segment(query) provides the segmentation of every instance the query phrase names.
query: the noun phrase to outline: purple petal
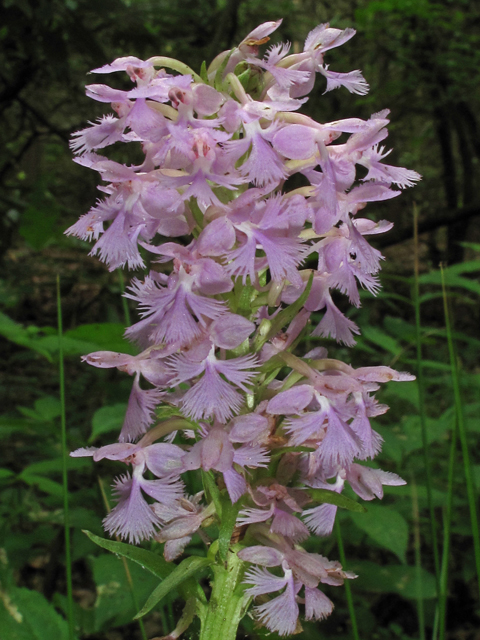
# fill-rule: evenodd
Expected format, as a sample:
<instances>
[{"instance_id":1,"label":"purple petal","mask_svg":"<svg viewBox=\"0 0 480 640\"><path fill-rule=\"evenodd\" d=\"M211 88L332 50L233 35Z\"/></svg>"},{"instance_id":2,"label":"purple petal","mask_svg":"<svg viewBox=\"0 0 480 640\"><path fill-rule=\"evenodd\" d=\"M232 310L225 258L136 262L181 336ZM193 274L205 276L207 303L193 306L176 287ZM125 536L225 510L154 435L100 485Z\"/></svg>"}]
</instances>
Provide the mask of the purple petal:
<instances>
[{"instance_id":1,"label":"purple petal","mask_svg":"<svg viewBox=\"0 0 480 640\"><path fill-rule=\"evenodd\" d=\"M327 504L326 503L304 511L303 514L305 521L308 527L315 535L324 537L330 535L333 529L337 508L335 505Z\"/></svg>"},{"instance_id":2,"label":"purple petal","mask_svg":"<svg viewBox=\"0 0 480 640\"><path fill-rule=\"evenodd\" d=\"M232 469L223 472L223 477L232 503L235 503L247 490L247 485L245 479L238 473Z\"/></svg>"},{"instance_id":3,"label":"purple petal","mask_svg":"<svg viewBox=\"0 0 480 640\"><path fill-rule=\"evenodd\" d=\"M148 446L144 450L147 466L154 475L158 477L168 476L172 474L179 474L182 469L181 459L185 454L184 450L176 445L165 443L159 443Z\"/></svg>"},{"instance_id":4,"label":"purple petal","mask_svg":"<svg viewBox=\"0 0 480 640\"><path fill-rule=\"evenodd\" d=\"M330 599L319 590L306 587L305 590L305 618L308 620L322 620L329 616L332 613L334 606Z\"/></svg>"},{"instance_id":5,"label":"purple petal","mask_svg":"<svg viewBox=\"0 0 480 640\"><path fill-rule=\"evenodd\" d=\"M255 324L242 316L237 314L227 313L213 322L209 330L211 339L216 346L226 349L233 349L237 347L249 337L255 329Z\"/></svg>"},{"instance_id":6,"label":"purple petal","mask_svg":"<svg viewBox=\"0 0 480 640\"><path fill-rule=\"evenodd\" d=\"M134 381L128 404L127 410L119 439L119 442L132 441L142 434L146 432L150 424L155 420L155 416L154 412L156 407L160 402L164 394L157 389L142 390L139 385L139 374L137 374Z\"/></svg>"},{"instance_id":7,"label":"purple petal","mask_svg":"<svg viewBox=\"0 0 480 640\"><path fill-rule=\"evenodd\" d=\"M279 551L273 548L259 545L248 547L243 549L237 553L238 557L243 561L261 565L267 567L280 566L284 558L283 554Z\"/></svg>"},{"instance_id":8,"label":"purple petal","mask_svg":"<svg viewBox=\"0 0 480 640\"><path fill-rule=\"evenodd\" d=\"M295 591L293 579L290 571L290 577L287 583L287 587L284 593L263 605L255 607L255 612L260 621L270 630L276 632L281 636L285 636L293 634L297 625L299 611L295 596Z\"/></svg>"},{"instance_id":9,"label":"purple petal","mask_svg":"<svg viewBox=\"0 0 480 640\"><path fill-rule=\"evenodd\" d=\"M269 431L270 427L268 419L264 416L257 413L248 413L234 418L230 423L233 425L230 431L230 439L232 442L243 443L247 443L255 441L257 439L261 439L264 434Z\"/></svg>"},{"instance_id":10,"label":"purple petal","mask_svg":"<svg viewBox=\"0 0 480 640\"><path fill-rule=\"evenodd\" d=\"M290 539L295 542L300 542L307 539L310 535L308 529L303 522L293 515L287 513L281 509L275 508L273 521L270 527L271 532L280 534Z\"/></svg>"},{"instance_id":11,"label":"purple petal","mask_svg":"<svg viewBox=\"0 0 480 640\"><path fill-rule=\"evenodd\" d=\"M267 408L267 412L276 415L297 414L308 406L313 399L314 395L314 389L309 385L304 384L292 387L291 389L281 392L268 402Z\"/></svg>"},{"instance_id":12,"label":"purple petal","mask_svg":"<svg viewBox=\"0 0 480 640\"><path fill-rule=\"evenodd\" d=\"M248 595L256 596L277 591L283 588L287 584L288 580L286 577L280 578L275 576L265 569L257 567L252 567L247 572L243 581L244 583L254 585L245 590ZM270 567L275 565L266 565Z\"/></svg>"},{"instance_id":13,"label":"purple petal","mask_svg":"<svg viewBox=\"0 0 480 640\"><path fill-rule=\"evenodd\" d=\"M155 527L159 522L158 518L151 507L143 498L139 482L137 478L132 478L128 475L116 479L114 486L114 491L119 497L119 503L103 521L105 529L112 535L117 535L124 539L128 539L129 543L138 544L143 540L151 538L155 532Z\"/></svg>"}]
</instances>

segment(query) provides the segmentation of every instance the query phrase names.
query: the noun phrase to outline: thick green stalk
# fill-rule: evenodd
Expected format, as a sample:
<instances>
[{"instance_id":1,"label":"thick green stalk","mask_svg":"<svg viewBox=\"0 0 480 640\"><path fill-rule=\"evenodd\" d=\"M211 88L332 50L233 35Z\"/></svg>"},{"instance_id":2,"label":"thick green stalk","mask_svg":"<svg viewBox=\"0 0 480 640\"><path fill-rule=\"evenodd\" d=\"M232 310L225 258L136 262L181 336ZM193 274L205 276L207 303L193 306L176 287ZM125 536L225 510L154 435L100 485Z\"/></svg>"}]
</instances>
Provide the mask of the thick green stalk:
<instances>
[{"instance_id":1,"label":"thick green stalk","mask_svg":"<svg viewBox=\"0 0 480 640\"><path fill-rule=\"evenodd\" d=\"M232 550L228 552L227 562L213 566L214 578L212 584L212 591L205 616L202 621L200 640L235 640L239 624L246 611L250 598L245 595L245 586L241 584L244 575L245 563L238 558L236 551Z\"/></svg>"},{"instance_id":2,"label":"thick green stalk","mask_svg":"<svg viewBox=\"0 0 480 640\"><path fill-rule=\"evenodd\" d=\"M72 582L71 552L70 539L69 507L68 484L68 471L67 467L68 459L66 429L66 413L65 390L64 362L63 355L63 329L60 288L60 278L57 274L56 288L57 298L57 319L59 350L59 383L61 410L61 429L62 463L63 495L64 509L64 526L65 548L66 577L67 595L67 615L68 621L69 639L73 640L75 634L74 629L73 595Z\"/></svg>"},{"instance_id":3,"label":"thick green stalk","mask_svg":"<svg viewBox=\"0 0 480 640\"><path fill-rule=\"evenodd\" d=\"M456 357L446 293L445 275L441 265L441 274L445 319L451 368L458 433L461 444L465 475L467 494L470 512L474 551L476 569L477 573L478 587L480 587L480 540L476 501L476 494L470 460L467 437L467 431L464 418L463 408Z\"/></svg>"}]
</instances>

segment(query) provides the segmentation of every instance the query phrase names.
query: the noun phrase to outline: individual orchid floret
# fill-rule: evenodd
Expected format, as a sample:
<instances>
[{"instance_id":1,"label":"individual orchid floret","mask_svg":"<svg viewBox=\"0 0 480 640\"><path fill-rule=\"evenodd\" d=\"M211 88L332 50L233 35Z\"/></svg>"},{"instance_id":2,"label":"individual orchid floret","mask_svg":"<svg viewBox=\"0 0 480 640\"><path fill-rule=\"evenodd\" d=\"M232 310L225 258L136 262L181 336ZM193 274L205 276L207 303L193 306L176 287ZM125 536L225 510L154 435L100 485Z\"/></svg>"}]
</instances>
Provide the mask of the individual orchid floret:
<instances>
[{"instance_id":1,"label":"individual orchid floret","mask_svg":"<svg viewBox=\"0 0 480 640\"><path fill-rule=\"evenodd\" d=\"M257 618L271 631L276 632L281 636L293 634L297 626L299 610L296 598L297 589L294 580L292 571L288 568L284 567L284 578L278 578L266 570L254 567L246 573L244 583L254 585L246 589L247 595L256 596L274 592L286 587L285 591L280 595L270 600L266 603L255 607L254 611Z\"/></svg>"},{"instance_id":2,"label":"individual orchid floret","mask_svg":"<svg viewBox=\"0 0 480 640\"><path fill-rule=\"evenodd\" d=\"M163 504L172 504L182 495L183 485L178 479L181 467L181 458L185 453L175 445L163 443L142 445L141 440L137 445L126 443L108 445L99 449L80 449L71 453L72 457L92 456L96 461L106 458L114 460L121 460L133 466L132 475L126 474L117 478L114 483L114 492L118 498L118 503L104 520L104 527L110 533L127 539L132 543L138 544L141 540L151 538L155 532L155 527L161 522L151 506L144 498L144 494ZM143 475L148 468L159 480L146 480Z\"/></svg>"},{"instance_id":3,"label":"individual orchid floret","mask_svg":"<svg viewBox=\"0 0 480 640\"><path fill-rule=\"evenodd\" d=\"M258 365L256 357L252 355L243 356L227 360L218 359L215 353L215 348L213 344L206 353L198 349L173 357L169 363L175 375L172 380L172 385L177 385L188 380L201 376L184 395L181 401L182 407L186 415L196 420L203 418L216 417L219 421L224 422L239 411L244 401L244 397L239 393L238 389L248 393L248 386L255 374L253 370Z\"/></svg>"},{"instance_id":4,"label":"individual orchid floret","mask_svg":"<svg viewBox=\"0 0 480 640\"><path fill-rule=\"evenodd\" d=\"M145 433L155 418L154 410L165 396L164 392L158 388L143 390L140 386L140 374L152 384L163 389L171 387L172 372L164 362L165 357L176 351L176 344L169 348L161 349L150 348L136 356L112 352L95 352L81 358L92 365L101 368L108 368L115 367L130 374L135 376L120 437L120 442L133 441L139 436Z\"/></svg>"},{"instance_id":5,"label":"individual orchid floret","mask_svg":"<svg viewBox=\"0 0 480 640\"><path fill-rule=\"evenodd\" d=\"M226 64L223 73L223 77L234 70L237 64L243 61L247 56L258 55L259 47L270 40L269 36L281 25L282 20L272 21L263 23L252 31L242 40L238 46L231 50L224 51L213 60L208 69L208 75L209 81L213 81L218 70L226 60Z\"/></svg>"},{"instance_id":6,"label":"individual orchid floret","mask_svg":"<svg viewBox=\"0 0 480 640\"><path fill-rule=\"evenodd\" d=\"M271 520L270 532L278 533L295 542L301 542L309 537L308 528L293 514L301 514L303 506L311 500L306 493L300 490L288 488L275 482L268 486L260 485L250 492L252 500L259 508L247 508L240 511L237 523L240 526Z\"/></svg>"},{"instance_id":7,"label":"individual orchid floret","mask_svg":"<svg viewBox=\"0 0 480 640\"><path fill-rule=\"evenodd\" d=\"M222 266L212 260L198 259L192 264L183 264L179 259L174 264L174 270L168 277L152 270L143 283L134 279L126 296L140 303L144 319L127 329L126 335L146 346L164 343L184 346L199 338L207 324L207 319L215 320L228 311L224 302L206 296L230 291L234 284L226 278Z\"/></svg>"},{"instance_id":8,"label":"individual orchid floret","mask_svg":"<svg viewBox=\"0 0 480 640\"><path fill-rule=\"evenodd\" d=\"M206 471L213 469L222 473L229 494L232 502L236 502L247 490L247 485L243 476L232 466L235 464L242 468L255 468L267 466L269 461L266 450L257 445L243 445L235 449L227 432L222 425L217 423L208 431L204 431L204 437L196 443L183 459L184 470L192 470L201 468Z\"/></svg>"}]
</instances>

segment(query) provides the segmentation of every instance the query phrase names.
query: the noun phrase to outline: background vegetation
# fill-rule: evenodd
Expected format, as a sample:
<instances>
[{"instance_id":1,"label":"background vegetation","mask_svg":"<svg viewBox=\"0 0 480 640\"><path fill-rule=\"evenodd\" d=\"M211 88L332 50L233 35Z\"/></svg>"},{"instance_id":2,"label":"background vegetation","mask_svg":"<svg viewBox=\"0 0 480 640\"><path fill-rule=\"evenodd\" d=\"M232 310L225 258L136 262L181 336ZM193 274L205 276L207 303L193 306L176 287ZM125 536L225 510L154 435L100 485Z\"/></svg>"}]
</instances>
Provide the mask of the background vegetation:
<instances>
[{"instance_id":1,"label":"background vegetation","mask_svg":"<svg viewBox=\"0 0 480 640\"><path fill-rule=\"evenodd\" d=\"M334 615L321 625L305 624L301 639L358 637L384 640L441 637L478 640L480 545L475 527L476 486L480 481L480 393L479 344L480 198L476 189L480 179L480 8L465 0L325 0L180 0L2 0L0 27L0 108L2 119L0 153L0 380L2 458L0 472L0 640L67 639L65 568L56 283L59 274L63 312L68 448L106 444L121 423L131 381L116 371L92 370L79 362L81 354L102 349L127 351L122 335L130 310L121 303L123 280L86 255L86 244L63 237L63 230L90 208L97 196L94 175L70 161L69 135L103 113L102 106L84 98L87 71L123 55L173 55L197 69L219 51L231 47L261 21L285 18L275 37L300 47L308 31L321 22L358 29L356 39L331 54L332 69L344 71L360 67L372 87L369 96L361 97L339 90L326 95L320 79L305 108L319 122L354 116L366 118L387 106L393 112L388 145L393 146L392 163L416 169L425 179L398 199L369 206L368 215L395 221L395 229L376 243L386 256L382 293L375 299L365 294L362 308L353 315L363 334L353 351L328 343L331 354L354 364L385 364L417 373L418 382L387 386L382 398L392 409L377 422L386 443L378 465L404 476L409 485L387 489L385 500L368 504L368 514L341 513L339 523L348 566L361 576L351 584L355 616L349 608L342 588L329 594L336 603ZM112 640L160 636L172 630L179 613L172 593L145 621L144 633L131 619L158 581L149 573L100 550L81 532L86 528L100 536L115 465L80 458L69 460L73 585L77 637L92 640ZM309 550L338 558L338 538L311 540ZM447 332L438 263L444 262L452 328ZM251 639L265 636L247 617L243 633ZM414 208L418 213L419 243L413 244ZM200 542L193 552L203 554Z\"/></svg>"}]
</instances>

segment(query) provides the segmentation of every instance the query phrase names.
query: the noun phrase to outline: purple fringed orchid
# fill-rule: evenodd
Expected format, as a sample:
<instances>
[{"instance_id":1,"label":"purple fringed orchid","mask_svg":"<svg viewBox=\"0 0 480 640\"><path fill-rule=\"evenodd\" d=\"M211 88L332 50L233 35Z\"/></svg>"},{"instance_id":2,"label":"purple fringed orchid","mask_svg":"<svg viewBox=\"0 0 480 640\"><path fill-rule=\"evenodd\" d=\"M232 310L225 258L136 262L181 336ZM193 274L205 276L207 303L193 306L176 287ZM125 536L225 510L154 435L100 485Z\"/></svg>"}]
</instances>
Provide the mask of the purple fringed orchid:
<instances>
[{"instance_id":1,"label":"purple fringed orchid","mask_svg":"<svg viewBox=\"0 0 480 640\"><path fill-rule=\"evenodd\" d=\"M361 97L369 88L359 69L343 73L332 71L324 58L356 34L321 24L308 33L303 50L292 54L288 43L273 44L263 54L261 49L282 21L261 23L234 48L219 54L199 75L182 62L162 56L143 61L134 56L122 57L92 71L99 74L125 72L134 86L124 91L95 82L85 87L88 97L111 107L111 112L72 136L76 163L99 173L103 197L65 233L94 243L91 252L113 269L138 270L124 296L138 305L139 318L124 334L143 349L137 356L101 350L82 358L97 368L117 368L134 379L118 443L75 450L71 455L124 463L133 468L113 482L117 504L103 522L107 532L135 544L150 538L163 545L164 558L170 563L184 553L194 534L210 549L203 565L214 564L210 604L190 587L184 614L169 638L177 638L201 611L201 640L233 636L250 598L263 597L253 610L258 622L284 637L299 631L300 604L307 620L322 620L332 612L333 604L319 588L320 583L336 586L356 576L321 555L299 547L313 533L321 537L331 534L338 506L313 500L322 491L341 493L346 482L363 501L383 497L383 487L405 484L397 474L363 465L379 453L383 442L370 421L388 410L373 395L384 382L413 380L412 376L382 366L354 368L329 356L322 340L328 337L351 348L361 328L337 306L336 295L343 294L354 307L360 307L360 287L376 295L383 255L369 244L370 237L390 230L391 223L360 216L365 206L397 197L421 178L415 171L385 164L388 110L373 114L368 120L349 118L320 123L298 112L313 87L317 73L324 77L325 92L341 87ZM144 153L140 164L127 166L101 154L117 143L135 143ZM304 357L294 355L305 337L318 343ZM184 488L202 485L187 475L195 471L205 488L192 496ZM290 177L304 185L289 191ZM309 325L319 311L317 325ZM243 575L246 589L238 588Z\"/></svg>"},{"instance_id":2,"label":"purple fringed orchid","mask_svg":"<svg viewBox=\"0 0 480 640\"><path fill-rule=\"evenodd\" d=\"M160 521L153 508L145 499L143 493L164 505L173 504L183 494L183 485L179 479L182 468L181 459L185 452L175 445L166 443L148 444L148 438L143 445L142 440L138 444L124 443L113 444L98 448L83 448L70 453L72 457L92 456L95 461L103 459L118 460L132 465L132 475L128 473L115 479L114 492L118 499L118 504L104 520L105 529L112 534L117 534L137 544L142 540L150 538L155 532L155 527ZM143 477L147 469L160 479L148 480Z\"/></svg>"}]
</instances>

